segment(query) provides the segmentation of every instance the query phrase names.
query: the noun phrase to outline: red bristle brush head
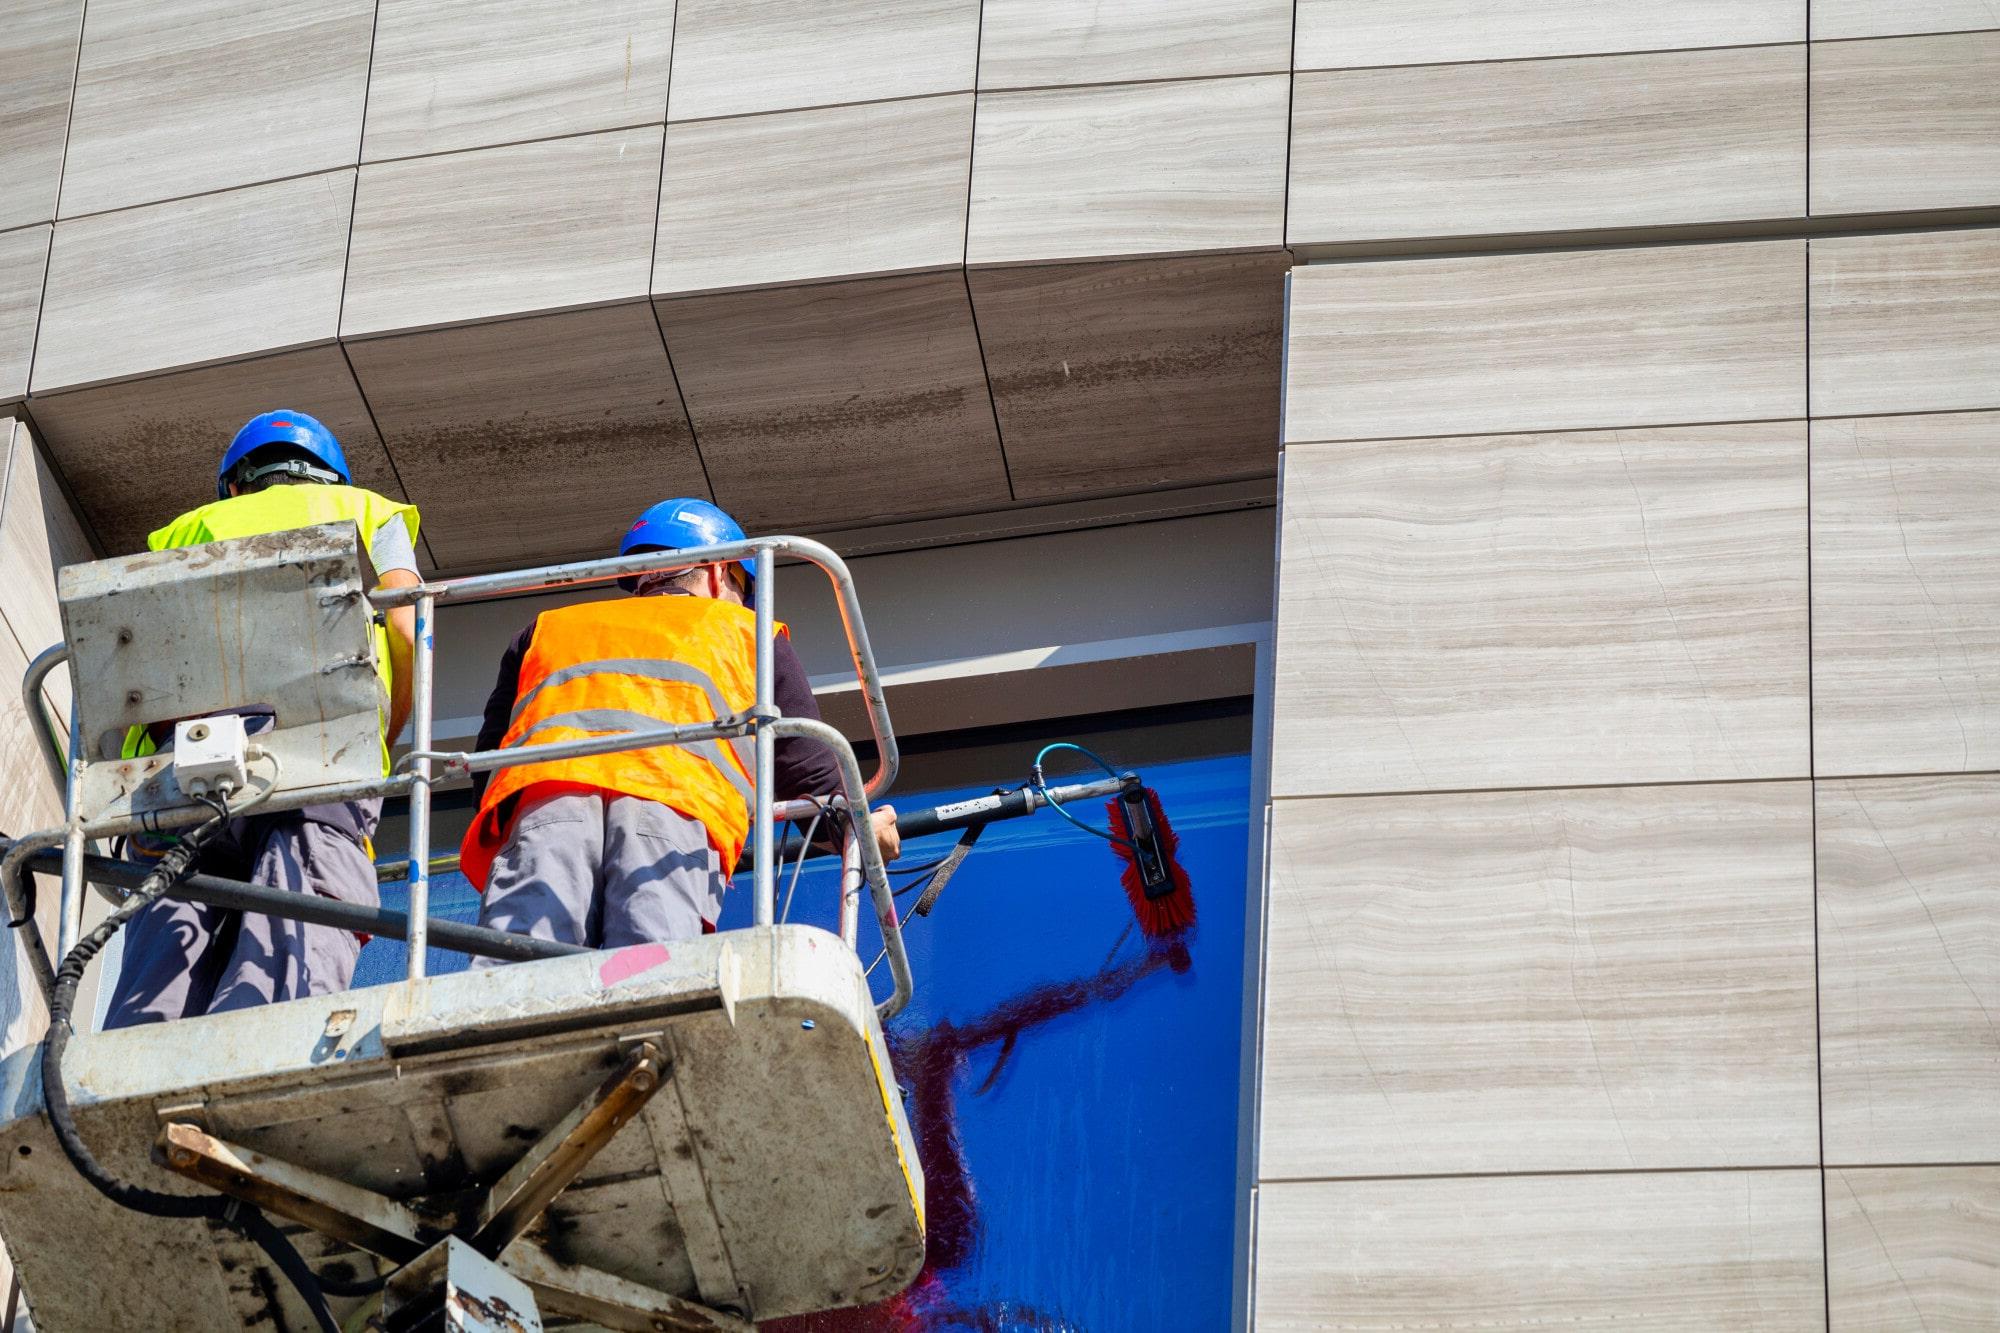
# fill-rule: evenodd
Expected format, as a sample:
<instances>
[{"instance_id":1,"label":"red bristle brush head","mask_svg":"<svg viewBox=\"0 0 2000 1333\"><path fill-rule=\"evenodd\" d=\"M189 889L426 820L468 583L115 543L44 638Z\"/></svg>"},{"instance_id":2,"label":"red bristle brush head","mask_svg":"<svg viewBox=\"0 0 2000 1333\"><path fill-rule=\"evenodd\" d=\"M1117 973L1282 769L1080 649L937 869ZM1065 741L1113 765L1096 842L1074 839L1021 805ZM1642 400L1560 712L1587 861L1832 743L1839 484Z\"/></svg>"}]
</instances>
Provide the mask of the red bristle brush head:
<instances>
[{"instance_id":1,"label":"red bristle brush head","mask_svg":"<svg viewBox=\"0 0 2000 1333\"><path fill-rule=\"evenodd\" d=\"M1122 863L1121 880L1143 933L1154 940L1171 940L1185 935L1195 925L1196 911L1189 877L1176 858L1178 839L1165 815L1157 792L1147 786L1112 797L1106 804L1112 831L1117 840L1112 845ZM1150 875L1142 862L1142 853L1151 858L1155 867ZM1128 811L1128 801L1138 809Z\"/></svg>"}]
</instances>

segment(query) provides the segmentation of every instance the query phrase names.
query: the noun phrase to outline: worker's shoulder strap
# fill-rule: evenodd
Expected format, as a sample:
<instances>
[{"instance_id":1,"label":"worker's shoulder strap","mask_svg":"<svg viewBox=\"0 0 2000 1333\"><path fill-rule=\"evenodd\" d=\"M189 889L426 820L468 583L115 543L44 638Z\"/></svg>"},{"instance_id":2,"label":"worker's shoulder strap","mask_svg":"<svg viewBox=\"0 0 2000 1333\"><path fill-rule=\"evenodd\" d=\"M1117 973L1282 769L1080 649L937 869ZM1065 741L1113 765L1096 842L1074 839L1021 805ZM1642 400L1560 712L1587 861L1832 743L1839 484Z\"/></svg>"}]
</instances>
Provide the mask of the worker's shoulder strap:
<instances>
[{"instance_id":1,"label":"worker's shoulder strap","mask_svg":"<svg viewBox=\"0 0 2000 1333\"><path fill-rule=\"evenodd\" d=\"M148 535L148 547L157 551L347 520L353 521L368 541L383 524L399 518L405 523L413 548L418 538L421 517L415 507L365 489L342 485L273 486L247 495L214 501L190 511Z\"/></svg>"}]
</instances>

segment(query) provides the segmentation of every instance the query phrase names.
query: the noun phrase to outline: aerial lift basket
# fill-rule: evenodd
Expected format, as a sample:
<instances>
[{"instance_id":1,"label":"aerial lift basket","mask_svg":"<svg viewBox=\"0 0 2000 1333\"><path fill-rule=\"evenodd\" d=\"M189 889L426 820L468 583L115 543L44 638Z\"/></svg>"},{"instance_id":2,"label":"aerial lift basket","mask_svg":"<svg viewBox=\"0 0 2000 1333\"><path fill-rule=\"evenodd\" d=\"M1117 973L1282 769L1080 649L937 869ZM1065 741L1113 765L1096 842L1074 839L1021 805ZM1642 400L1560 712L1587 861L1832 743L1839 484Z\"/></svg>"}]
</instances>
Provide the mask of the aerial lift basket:
<instances>
[{"instance_id":1,"label":"aerial lift basket","mask_svg":"<svg viewBox=\"0 0 2000 1333\"><path fill-rule=\"evenodd\" d=\"M923 1256L923 1180L880 1026L912 987L891 893L867 826L867 802L893 782L897 751L850 575L825 546L782 536L374 592L356 529L342 524L105 561L64 571L60 589L67 640L30 665L27 694L66 656L75 679L65 825L14 840L0 874L18 918L30 874L62 867L61 952L78 938L86 880L106 891L122 877L86 852L91 839L189 825L206 816L179 786L172 752L120 758L128 728L252 708L273 716L254 736L249 784L262 811L372 795L410 798L410 914L352 908L355 923L410 940L410 976L400 983L165 1024L75 1036L63 1073L78 1130L100 1162L121 1179L169 1193L218 1192L263 1210L334 1288L393 1273L382 1296L330 1297L333 1314L353 1324L379 1299L386 1327L452 1312L461 1327L714 1329L885 1298L913 1280ZM430 785L441 777L548 758L717 740L755 747L755 927L691 940L595 952L537 942L535 962L426 977ZM757 567L757 706L731 718L488 752L444 753L431 747L435 607L744 557ZM36 1050L0 1062L0 1225L38 1330L314 1328L305 1299L229 1226L127 1212L96 1192L63 1157L48 1118ZM777 556L820 565L838 600L882 762L866 782L846 740L823 724L776 715L770 669ZM808 735L834 748L849 809L836 928L774 924L776 824L815 807L772 800L772 746L780 734ZM373 615L400 604L417 609L413 751L383 775ZM878 1003L854 949L863 894L876 907L895 992ZM457 926L454 947L518 958L525 942Z\"/></svg>"}]
</instances>

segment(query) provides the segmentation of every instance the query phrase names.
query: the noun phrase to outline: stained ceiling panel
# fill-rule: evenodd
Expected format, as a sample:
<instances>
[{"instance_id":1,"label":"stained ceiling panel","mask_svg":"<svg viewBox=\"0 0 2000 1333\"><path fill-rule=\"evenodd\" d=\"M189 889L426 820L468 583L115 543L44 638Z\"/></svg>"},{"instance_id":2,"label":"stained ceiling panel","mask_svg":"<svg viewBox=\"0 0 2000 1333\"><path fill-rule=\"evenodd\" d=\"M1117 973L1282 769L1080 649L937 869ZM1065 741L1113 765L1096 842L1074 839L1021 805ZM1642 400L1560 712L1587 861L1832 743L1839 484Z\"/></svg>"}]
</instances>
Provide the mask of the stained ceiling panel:
<instances>
[{"instance_id":1,"label":"stained ceiling panel","mask_svg":"<svg viewBox=\"0 0 2000 1333\"><path fill-rule=\"evenodd\" d=\"M1285 251L1267 253L980 270L969 274L979 328L1016 495L1025 500L1271 475L1277 464L1284 273L1291 263Z\"/></svg>"},{"instance_id":2,"label":"stained ceiling panel","mask_svg":"<svg viewBox=\"0 0 2000 1333\"><path fill-rule=\"evenodd\" d=\"M657 306L719 502L750 528L798 530L932 513L964 512L1005 506L1011 498L963 275L952 272L662 300Z\"/></svg>"},{"instance_id":3,"label":"stained ceiling panel","mask_svg":"<svg viewBox=\"0 0 2000 1333\"><path fill-rule=\"evenodd\" d=\"M358 484L398 498L403 493L339 346L328 345L142 380L36 397L29 401L30 415L108 555L143 550L146 533L182 512L214 498L215 467L237 429L254 414L282 408L310 413L323 421L341 440Z\"/></svg>"},{"instance_id":4,"label":"stained ceiling panel","mask_svg":"<svg viewBox=\"0 0 2000 1333\"><path fill-rule=\"evenodd\" d=\"M349 349L360 380L442 568L455 571L515 567L609 553L638 510L655 500L685 494L707 496L708 486L653 313L639 303L354 342Z\"/></svg>"}]
</instances>

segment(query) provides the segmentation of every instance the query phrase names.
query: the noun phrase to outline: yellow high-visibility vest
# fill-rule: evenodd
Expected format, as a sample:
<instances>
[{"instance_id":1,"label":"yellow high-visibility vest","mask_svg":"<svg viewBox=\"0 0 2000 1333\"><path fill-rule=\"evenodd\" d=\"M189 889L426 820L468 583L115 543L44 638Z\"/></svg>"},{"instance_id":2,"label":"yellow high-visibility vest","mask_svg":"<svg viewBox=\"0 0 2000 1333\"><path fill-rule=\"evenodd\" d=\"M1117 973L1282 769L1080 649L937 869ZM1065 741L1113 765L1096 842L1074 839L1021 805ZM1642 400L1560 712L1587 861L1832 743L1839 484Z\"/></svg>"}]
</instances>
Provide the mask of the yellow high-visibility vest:
<instances>
[{"instance_id":1,"label":"yellow high-visibility vest","mask_svg":"<svg viewBox=\"0 0 2000 1333\"><path fill-rule=\"evenodd\" d=\"M366 544L384 523L401 519L406 524L414 551L420 520L417 508L350 485L276 485L242 496L219 500L189 511L148 535L148 548L156 551L343 521L355 522ZM386 626L374 626L377 671L388 699L393 681ZM122 757L131 758L154 752L155 746L145 729L134 727L125 736ZM388 739L384 734L384 773L388 773ZM381 721L386 733L386 710Z\"/></svg>"}]
</instances>

